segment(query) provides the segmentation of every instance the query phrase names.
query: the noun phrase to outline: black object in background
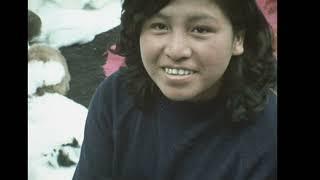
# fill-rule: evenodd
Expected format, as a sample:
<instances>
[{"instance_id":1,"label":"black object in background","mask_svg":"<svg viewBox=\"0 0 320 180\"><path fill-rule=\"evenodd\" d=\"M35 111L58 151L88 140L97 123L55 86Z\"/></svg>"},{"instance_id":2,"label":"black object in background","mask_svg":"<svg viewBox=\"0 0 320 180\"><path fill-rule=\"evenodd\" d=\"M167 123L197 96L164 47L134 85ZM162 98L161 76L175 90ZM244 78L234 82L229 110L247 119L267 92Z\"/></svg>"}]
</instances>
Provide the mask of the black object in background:
<instances>
[{"instance_id":1,"label":"black object in background","mask_svg":"<svg viewBox=\"0 0 320 180\"><path fill-rule=\"evenodd\" d=\"M67 61L69 70L71 75L70 87L70 91L68 92L67 97L87 107L88 107L91 98L100 82L105 78L104 72L102 67L106 61L106 57L104 54L111 45L115 44L119 36L120 25L110 30L97 35L94 40L88 43L80 45L74 45L60 48L61 53L63 54Z\"/></svg>"}]
</instances>

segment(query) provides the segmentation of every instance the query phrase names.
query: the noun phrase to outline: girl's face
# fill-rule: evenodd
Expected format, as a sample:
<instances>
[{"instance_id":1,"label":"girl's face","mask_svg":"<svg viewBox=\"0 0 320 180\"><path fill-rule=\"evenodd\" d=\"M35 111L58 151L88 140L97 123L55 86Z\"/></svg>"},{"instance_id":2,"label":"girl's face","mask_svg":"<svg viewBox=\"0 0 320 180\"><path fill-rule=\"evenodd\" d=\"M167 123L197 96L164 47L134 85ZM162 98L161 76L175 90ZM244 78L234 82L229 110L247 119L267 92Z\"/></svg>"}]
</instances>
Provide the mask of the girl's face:
<instances>
[{"instance_id":1,"label":"girl's face","mask_svg":"<svg viewBox=\"0 0 320 180\"><path fill-rule=\"evenodd\" d=\"M210 99L215 96L220 86L220 80L224 73L228 65L232 55L239 55L243 53L243 38L242 34L236 35L233 34L231 23L216 4L211 0L173 0L156 14L148 19L143 25L140 37L140 47L143 65L151 78L167 98L178 101L198 101Z\"/></svg>"}]
</instances>

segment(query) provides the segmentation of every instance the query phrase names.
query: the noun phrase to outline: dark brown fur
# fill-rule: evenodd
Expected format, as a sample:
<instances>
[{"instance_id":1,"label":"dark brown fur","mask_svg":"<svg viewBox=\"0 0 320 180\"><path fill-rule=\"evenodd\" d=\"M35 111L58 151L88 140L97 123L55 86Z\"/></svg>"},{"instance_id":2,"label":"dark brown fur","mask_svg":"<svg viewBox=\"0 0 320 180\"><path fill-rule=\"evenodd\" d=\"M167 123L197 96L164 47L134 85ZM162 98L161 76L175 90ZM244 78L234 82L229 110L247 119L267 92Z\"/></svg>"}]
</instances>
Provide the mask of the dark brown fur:
<instances>
[{"instance_id":1,"label":"dark brown fur","mask_svg":"<svg viewBox=\"0 0 320 180\"><path fill-rule=\"evenodd\" d=\"M42 26L41 18L36 14L30 10L28 10L28 41L30 41L41 33L41 24Z\"/></svg>"}]
</instances>

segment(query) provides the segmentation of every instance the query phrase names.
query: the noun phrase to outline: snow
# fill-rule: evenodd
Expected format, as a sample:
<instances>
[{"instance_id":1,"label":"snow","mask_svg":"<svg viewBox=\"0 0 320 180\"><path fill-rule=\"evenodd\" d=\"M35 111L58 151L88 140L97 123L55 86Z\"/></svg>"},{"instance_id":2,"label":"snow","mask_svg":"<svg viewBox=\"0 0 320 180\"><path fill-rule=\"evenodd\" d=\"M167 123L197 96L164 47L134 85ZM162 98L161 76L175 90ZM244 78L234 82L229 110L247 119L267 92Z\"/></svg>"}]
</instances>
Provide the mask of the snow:
<instances>
[{"instance_id":1,"label":"snow","mask_svg":"<svg viewBox=\"0 0 320 180\"><path fill-rule=\"evenodd\" d=\"M41 61L32 61L28 63L28 94L31 94L30 95L35 93L37 88L46 85L46 86L53 85L57 84L62 81L65 75L64 68L62 64L58 62L53 61L53 62L50 61L45 63Z\"/></svg>"},{"instance_id":2,"label":"snow","mask_svg":"<svg viewBox=\"0 0 320 180\"><path fill-rule=\"evenodd\" d=\"M71 180L77 164L66 167L59 165L57 161L60 152L66 153L71 161L77 163L79 159L81 146L83 138L85 122L88 110L82 105L63 95L56 93L45 93L41 96L34 94L37 88L46 85L57 84L65 75L64 69L60 64L47 58L48 62L29 60L28 65L28 180ZM77 0L53 0L40 2L34 10L40 17L42 24L40 36L33 41L33 43L42 43L56 49L69 45L87 43L93 40L96 35L114 28L120 24L121 4L121 0L82 0L81 2ZM62 146L65 144L71 143L75 137L78 142L80 147ZM90 2L91 6L97 9L83 9L83 4ZM40 0L27 0L31 2ZM80 2L78 5L76 1ZM101 6L105 3L104 7Z\"/></svg>"},{"instance_id":3,"label":"snow","mask_svg":"<svg viewBox=\"0 0 320 180\"><path fill-rule=\"evenodd\" d=\"M49 61L47 62L36 59L32 60L28 59L28 180L71 180L79 159L81 146L83 138L85 122L88 110L84 106L61 94L45 92L43 95L39 96L35 94L38 87L58 84L66 74L60 61L49 60L55 55L47 54ZM120 24L121 4L121 0L28 0L28 8L37 14L41 19L42 26L40 35L29 44L44 44L55 49L70 45L87 43L93 40L96 35L114 28ZM66 167L58 163L58 157L61 152L68 155L68 158L76 164ZM71 144L75 138L80 146L63 146L66 144ZM91 6L92 9L84 9L85 4Z\"/></svg>"},{"instance_id":4,"label":"snow","mask_svg":"<svg viewBox=\"0 0 320 180\"><path fill-rule=\"evenodd\" d=\"M49 1L35 7L29 9L33 10L41 19L42 24L40 36L33 40L38 43L44 43L58 49L65 46L69 46L75 44L82 44L87 43L93 40L96 35L109 30L119 25L120 24L121 8L121 2L120 0L100 0L100 2L96 0L96 4L100 3L100 5L102 1L105 3L103 7L95 9L87 9L81 8L81 5L77 5L80 7L66 8L60 5L66 4L69 1L59 2L62 4L53 3Z\"/></svg>"}]
</instances>

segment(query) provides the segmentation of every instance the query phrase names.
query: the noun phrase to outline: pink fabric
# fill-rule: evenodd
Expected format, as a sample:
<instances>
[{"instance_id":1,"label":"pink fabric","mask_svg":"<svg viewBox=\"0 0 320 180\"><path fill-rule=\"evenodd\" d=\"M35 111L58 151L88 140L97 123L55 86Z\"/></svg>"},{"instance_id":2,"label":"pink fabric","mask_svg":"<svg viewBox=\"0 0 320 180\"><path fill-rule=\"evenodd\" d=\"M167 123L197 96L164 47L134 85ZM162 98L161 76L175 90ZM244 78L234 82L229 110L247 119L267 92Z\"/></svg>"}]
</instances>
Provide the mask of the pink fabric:
<instances>
[{"instance_id":1,"label":"pink fabric","mask_svg":"<svg viewBox=\"0 0 320 180\"><path fill-rule=\"evenodd\" d=\"M125 58L121 56L115 54L108 50L107 53L106 62L103 66L105 76L107 77L114 73L114 72L118 71L120 67L125 66ZM114 49L115 47L114 45L110 48Z\"/></svg>"},{"instance_id":2,"label":"pink fabric","mask_svg":"<svg viewBox=\"0 0 320 180\"><path fill-rule=\"evenodd\" d=\"M257 0L257 3L258 5L261 9L267 20L271 26L272 27L273 35L273 47L275 56L277 56L277 0Z\"/></svg>"},{"instance_id":3,"label":"pink fabric","mask_svg":"<svg viewBox=\"0 0 320 180\"><path fill-rule=\"evenodd\" d=\"M261 9L263 13L266 17L267 20L275 31L277 30L277 0L257 0L257 3L258 5Z\"/></svg>"}]
</instances>

